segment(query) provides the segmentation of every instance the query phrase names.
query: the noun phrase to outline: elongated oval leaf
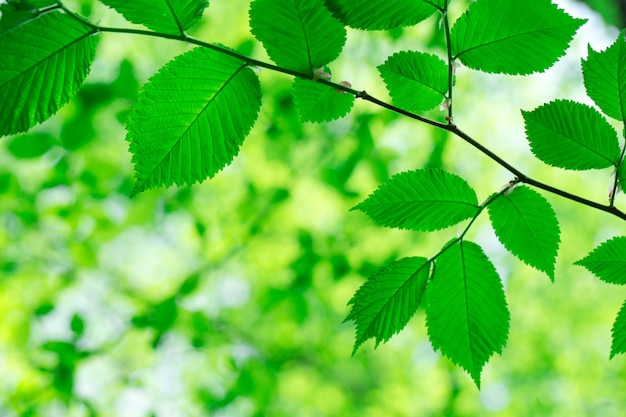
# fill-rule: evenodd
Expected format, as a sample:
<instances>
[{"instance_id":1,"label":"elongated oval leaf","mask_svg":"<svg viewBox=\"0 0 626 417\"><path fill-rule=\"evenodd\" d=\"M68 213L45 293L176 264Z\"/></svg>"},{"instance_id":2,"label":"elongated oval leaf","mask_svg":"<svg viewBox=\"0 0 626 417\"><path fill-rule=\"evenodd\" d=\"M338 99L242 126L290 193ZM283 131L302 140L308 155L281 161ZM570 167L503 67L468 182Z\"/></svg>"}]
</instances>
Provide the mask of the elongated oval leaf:
<instances>
[{"instance_id":1,"label":"elongated oval leaf","mask_svg":"<svg viewBox=\"0 0 626 417\"><path fill-rule=\"evenodd\" d=\"M620 120L626 120L626 31L622 31L615 42L603 52L596 52L589 46L587 60L582 60L582 66L585 86L588 94L594 101L599 108L608 116Z\"/></svg>"},{"instance_id":2,"label":"elongated oval leaf","mask_svg":"<svg viewBox=\"0 0 626 417\"><path fill-rule=\"evenodd\" d=\"M546 273L553 282L554 278L555 263L560 239L560 232L557 218L549 202L538 193L525 186L517 186L510 193L501 196L492 202L488 207L489 216L495 232L502 244L512 253L526 263Z\"/></svg>"},{"instance_id":3,"label":"elongated oval leaf","mask_svg":"<svg viewBox=\"0 0 626 417\"><path fill-rule=\"evenodd\" d=\"M370 338L375 338L377 346L380 342L386 342L392 336L404 328L417 309L424 293L429 275L430 265L425 258L410 257L401 259L388 265L381 269L368 279L359 289L349 303L353 306L345 321L353 320L356 324L356 337L353 354L363 342Z\"/></svg>"},{"instance_id":4,"label":"elongated oval leaf","mask_svg":"<svg viewBox=\"0 0 626 417\"><path fill-rule=\"evenodd\" d=\"M411 51L403 51L390 56L384 64L377 67L395 104L400 107L413 112L420 112L432 109L441 103L445 96L448 88L448 72L446 63L435 55Z\"/></svg>"},{"instance_id":5,"label":"elongated oval leaf","mask_svg":"<svg viewBox=\"0 0 626 417\"><path fill-rule=\"evenodd\" d=\"M566 100L557 100L539 107L532 111L522 111L525 123L526 134L531 146L532 152L541 160L547 164L558 167L573 170L599 169L617 165L620 157L620 151L616 132L597 110L584 104Z\"/></svg>"},{"instance_id":6,"label":"elongated oval leaf","mask_svg":"<svg viewBox=\"0 0 626 417\"><path fill-rule=\"evenodd\" d=\"M577 265L583 266L603 281L609 283L622 285L626 284L626 236L620 236L611 239L603 243L592 251L588 256L574 263Z\"/></svg>"},{"instance_id":7,"label":"elongated oval leaf","mask_svg":"<svg viewBox=\"0 0 626 417\"><path fill-rule=\"evenodd\" d=\"M286 0L282 1L268 0L254 0L250 7L250 24L252 33L263 45L274 62L279 65L293 70L312 75L315 69L323 66L329 63L339 56L346 39L346 31L344 26L324 7L323 0Z\"/></svg>"},{"instance_id":8,"label":"elongated oval leaf","mask_svg":"<svg viewBox=\"0 0 626 417\"><path fill-rule=\"evenodd\" d=\"M0 136L23 132L53 115L78 92L89 71L94 58L98 37L92 36L96 31L80 21L61 13L54 12L47 14L0 35L0 49L2 56L0 63L0 100L3 110L0 114Z\"/></svg>"},{"instance_id":9,"label":"elongated oval leaf","mask_svg":"<svg viewBox=\"0 0 626 417\"><path fill-rule=\"evenodd\" d=\"M468 10L455 23L451 32L451 40L454 57L459 59L468 67L490 73L519 74L527 74L543 71L550 67L563 55L577 30L587 20L573 18L548 0L477 0L469 6Z\"/></svg>"},{"instance_id":10,"label":"elongated oval leaf","mask_svg":"<svg viewBox=\"0 0 626 417\"><path fill-rule=\"evenodd\" d=\"M142 90L129 116L127 137L135 166L137 182L133 194L152 188L162 186L192 184L213 176L232 160L257 118L261 103L260 85L256 74L242 61L222 53L205 48L196 48L172 60L152 77Z\"/></svg>"},{"instance_id":11,"label":"elongated oval leaf","mask_svg":"<svg viewBox=\"0 0 626 417\"><path fill-rule=\"evenodd\" d=\"M171 34L181 34L196 24L200 19L204 10L208 5L208 0L100 0L106 5L112 8L121 14L127 20L134 23L141 24L154 31Z\"/></svg>"},{"instance_id":12,"label":"elongated oval leaf","mask_svg":"<svg viewBox=\"0 0 626 417\"><path fill-rule=\"evenodd\" d=\"M364 201L354 208L365 213L378 223L384 226L423 231L432 231L451 226L476 215L478 208L477 198L473 189L460 177L440 169L424 169L405 172L396 175L382 185Z\"/></svg>"},{"instance_id":13,"label":"elongated oval leaf","mask_svg":"<svg viewBox=\"0 0 626 417\"><path fill-rule=\"evenodd\" d=\"M441 0L436 1L410 0L398 0L394 1L382 0L326 0L326 4L336 17L346 25L357 29L374 30L388 30L399 27L412 26L424 20L433 14L437 10L436 3L442 8Z\"/></svg>"},{"instance_id":14,"label":"elongated oval leaf","mask_svg":"<svg viewBox=\"0 0 626 417\"><path fill-rule=\"evenodd\" d=\"M300 78L296 78L293 85L294 101L301 120L307 122L325 122L343 117L350 112L354 103L354 96L351 94L345 94L329 86L316 82Z\"/></svg>"},{"instance_id":15,"label":"elongated oval leaf","mask_svg":"<svg viewBox=\"0 0 626 417\"><path fill-rule=\"evenodd\" d=\"M501 281L494 267L478 245L468 241L462 241L446 249L435 261L433 278L427 288L425 297L428 333L434 349L440 349L442 353L467 371L479 387L482 368L494 353L500 353L507 341L510 317Z\"/></svg>"},{"instance_id":16,"label":"elongated oval leaf","mask_svg":"<svg viewBox=\"0 0 626 417\"><path fill-rule=\"evenodd\" d=\"M614 322L612 329L612 341L611 352L610 357L612 358L616 355L622 353L626 353L626 301L622 306Z\"/></svg>"}]
</instances>

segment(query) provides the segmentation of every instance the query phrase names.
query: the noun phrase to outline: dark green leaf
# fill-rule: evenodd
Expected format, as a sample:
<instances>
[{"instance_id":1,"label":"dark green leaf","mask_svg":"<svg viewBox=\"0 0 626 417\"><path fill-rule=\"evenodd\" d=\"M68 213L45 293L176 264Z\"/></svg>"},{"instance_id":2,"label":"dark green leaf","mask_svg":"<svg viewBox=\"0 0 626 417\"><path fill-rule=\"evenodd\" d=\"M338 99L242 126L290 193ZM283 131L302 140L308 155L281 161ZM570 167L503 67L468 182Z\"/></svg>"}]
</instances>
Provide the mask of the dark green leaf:
<instances>
[{"instance_id":1,"label":"dark green leaf","mask_svg":"<svg viewBox=\"0 0 626 417\"><path fill-rule=\"evenodd\" d=\"M582 60L582 66L585 86L588 94L594 101L599 108L607 115L618 120L626 120L626 41L625 36L626 32L622 31L615 42L603 52L595 52L589 45L588 52L588 60Z\"/></svg>"},{"instance_id":2,"label":"dark green leaf","mask_svg":"<svg viewBox=\"0 0 626 417\"><path fill-rule=\"evenodd\" d=\"M44 133L34 133L30 134L27 134L15 137L8 144L8 150L14 157L18 158L27 159L40 157L48 151L57 142L54 138L48 134Z\"/></svg>"},{"instance_id":3,"label":"dark green leaf","mask_svg":"<svg viewBox=\"0 0 626 417\"><path fill-rule=\"evenodd\" d=\"M204 48L196 48L174 59L153 76L143 89L129 116L127 136L135 165L137 182L132 194L156 187L173 185L192 184L213 176L231 162L257 118L261 103L260 85L256 74L242 61L219 52Z\"/></svg>"},{"instance_id":4,"label":"dark green leaf","mask_svg":"<svg viewBox=\"0 0 626 417\"><path fill-rule=\"evenodd\" d=\"M251 3L250 10L250 24L252 33L263 45L274 62L279 65L293 70L312 75L316 69L324 66L339 56L346 39L346 31L343 25L333 17L329 11L324 7L323 0L286 0L282 1L268 0L256 0Z\"/></svg>"},{"instance_id":5,"label":"dark green leaf","mask_svg":"<svg viewBox=\"0 0 626 417\"><path fill-rule=\"evenodd\" d=\"M317 82L299 78L295 78L293 86L294 98L295 105L301 120L307 122L325 122L343 117L350 112L354 103L354 96L351 94L346 94L331 87Z\"/></svg>"},{"instance_id":6,"label":"dark green leaf","mask_svg":"<svg viewBox=\"0 0 626 417\"><path fill-rule=\"evenodd\" d=\"M432 15L437 9L434 4L443 7L441 0L435 2L419 0L397 0L392 2L385 0L326 0L326 5L338 19L348 26L358 29L375 30L389 30L395 28L415 25Z\"/></svg>"},{"instance_id":7,"label":"dark green leaf","mask_svg":"<svg viewBox=\"0 0 626 417\"><path fill-rule=\"evenodd\" d=\"M404 328L419 306L426 287L430 269L430 264L425 258L412 257L401 259L386 266L378 271L363 284L350 301L352 308L345 321L353 320L356 324L356 337L353 354L363 342L370 338L375 338L377 346L380 342L386 342L392 336Z\"/></svg>"},{"instance_id":8,"label":"dark green leaf","mask_svg":"<svg viewBox=\"0 0 626 417\"><path fill-rule=\"evenodd\" d=\"M521 1L517 0L477 0L469 6L468 10L454 23L451 33L453 55L470 68L492 73L517 74L527 74L544 71L555 63L564 54L577 30L587 20L573 18L548 0Z\"/></svg>"},{"instance_id":9,"label":"dark green leaf","mask_svg":"<svg viewBox=\"0 0 626 417\"><path fill-rule=\"evenodd\" d=\"M451 360L465 369L479 387L482 368L493 353L500 353L507 341L510 317L501 281L494 267L478 245L471 242L461 241L448 248L435 260L434 275L426 290L426 310L428 333L434 348L439 350Z\"/></svg>"},{"instance_id":10,"label":"dark green leaf","mask_svg":"<svg viewBox=\"0 0 626 417\"><path fill-rule=\"evenodd\" d=\"M196 24L200 19L204 10L208 6L209 0L100 0L106 5L114 9L121 14L129 21L133 23L142 24L153 31L171 34L181 34Z\"/></svg>"},{"instance_id":11,"label":"dark green leaf","mask_svg":"<svg viewBox=\"0 0 626 417\"><path fill-rule=\"evenodd\" d=\"M390 56L384 64L377 67L396 105L412 112L420 112L432 109L442 102L448 89L448 68L445 62L435 55L411 51L403 51Z\"/></svg>"},{"instance_id":12,"label":"dark green leaf","mask_svg":"<svg viewBox=\"0 0 626 417\"><path fill-rule=\"evenodd\" d=\"M508 193L499 197L488 206L489 215L495 232L502 243L510 252L526 263L546 273L554 281L554 274L556 257L560 240L560 232L557 218L549 202L538 193L525 186L518 186Z\"/></svg>"},{"instance_id":13,"label":"dark green leaf","mask_svg":"<svg viewBox=\"0 0 626 417\"><path fill-rule=\"evenodd\" d=\"M473 189L460 177L440 169L433 168L400 173L394 176L380 187L364 201L353 208L362 211L378 223L384 226L423 231L432 231L451 226L476 215L478 208L477 198Z\"/></svg>"},{"instance_id":14,"label":"dark green leaf","mask_svg":"<svg viewBox=\"0 0 626 417\"><path fill-rule=\"evenodd\" d=\"M84 321L80 315L76 314L75 313L72 317L70 324L70 327L73 333L77 336L81 336L84 332L85 325Z\"/></svg>"},{"instance_id":15,"label":"dark green leaf","mask_svg":"<svg viewBox=\"0 0 626 417\"><path fill-rule=\"evenodd\" d=\"M65 14L53 12L42 16L1 35L0 36L0 49L2 56L0 63L0 102L5 110L0 113L0 136L23 132L53 115L78 91L88 73L94 58L97 41L94 30L83 23Z\"/></svg>"},{"instance_id":16,"label":"dark green leaf","mask_svg":"<svg viewBox=\"0 0 626 417\"><path fill-rule=\"evenodd\" d=\"M532 111L522 111L525 122L526 134L534 154L541 160L550 165L567 169L576 170L599 169L617 165L620 157L620 151L616 132L597 110L587 105L567 100L557 100L539 107Z\"/></svg>"},{"instance_id":17,"label":"dark green leaf","mask_svg":"<svg viewBox=\"0 0 626 417\"><path fill-rule=\"evenodd\" d=\"M583 266L603 281L610 283L622 285L626 284L626 236L619 236L606 241L596 248L588 255L574 264Z\"/></svg>"},{"instance_id":18,"label":"dark green leaf","mask_svg":"<svg viewBox=\"0 0 626 417\"><path fill-rule=\"evenodd\" d=\"M612 358L616 355L622 353L626 353L626 301L622 306L617 316L612 328L612 341L611 352L610 357Z\"/></svg>"}]
</instances>

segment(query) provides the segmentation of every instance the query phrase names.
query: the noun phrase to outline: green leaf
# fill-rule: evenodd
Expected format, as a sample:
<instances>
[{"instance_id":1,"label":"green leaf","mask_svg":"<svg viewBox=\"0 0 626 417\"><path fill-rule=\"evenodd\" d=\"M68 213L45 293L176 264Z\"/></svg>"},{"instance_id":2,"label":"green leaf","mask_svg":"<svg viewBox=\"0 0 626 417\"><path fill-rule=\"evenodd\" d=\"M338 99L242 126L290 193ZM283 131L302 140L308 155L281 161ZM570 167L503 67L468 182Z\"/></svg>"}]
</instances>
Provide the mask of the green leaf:
<instances>
[{"instance_id":1,"label":"green leaf","mask_svg":"<svg viewBox=\"0 0 626 417\"><path fill-rule=\"evenodd\" d=\"M612 342L610 358L612 358L616 355L622 353L626 353L626 301L622 306L617 316L612 328Z\"/></svg>"},{"instance_id":2,"label":"green leaf","mask_svg":"<svg viewBox=\"0 0 626 417\"><path fill-rule=\"evenodd\" d=\"M391 2L387 0L326 0L326 5L336 17L346 25L357 29L374 30L389 30L395 28L415 25L420 22L431 16L437 9L434 4L443 7L441 0L435 2L419 0L398 0Z\"/></svg>"},{"instance_id":3,"label":"green leaf","mask_svg":"<svg viewBox=\"0 0 626 417\"><path fill-rule=\"evenodd\" d=\"M353 306L345 321L353 320L356 325L356 338L353 353L354 354L362 343L371 338L375 338L377 347L380 342L386 342L392 336L404 328L419 306L426 287L430 269L430 264L425 258L413 257L407 257L394 262L379 270L360 287L348 304Z\"/></svg>"},{"instance_id":4,"label":"green leaf","mask_svg":"<svg viewBox=\"0 0 626 417\"><path fill-rule=\"evenodd\" d=\"M404 172L396 175L383 184L363 202L353 208L362 211L378 223L384 226L423 231L432 231L451 226L475 215L478 211L478 202L474 190L460 177L440 169L433 168Z\"/></svg>"},{"instance_id":5,"label":"green leaf","mask_svg":"<svg viewBox=\"0 0 626 417\"><path fill-rule=\"evenodd\" d=\"M141 92L129 115L127 138L135 165L137 183L132 194L160 186L192 184L213 176L232 161L257 118L261 103L261 92L258 78L245 62L225 54L205 48L196 48L172 60L150 79Z\"/></svg>"},{"instance_id":6,"label":"green leaf","mask_svg":"<svg viewBox=\"0 0 626 417\"><path fill-rule=\"evenodd\" d=\"M586 257L575 262L576 265L583 266L603 281L609 283L622 285L626 284L626 236L619 236L606 241L596 248Z\"/></svg>"},{"instance_id":7,"label":"green leaf","mask_svg":"<svg viewBox=\"0 0 626 417\"><path fill-rule=\"evenodd\" d=\"M436 258L433 278L428 285L425 296L428 333L434 348L440 349L443 354L462 367L469 373L479 387L482 368L494 352L500 354L507 341L510 317L501 281L494 267L478 245L467 241L461 241L452 245Z\"/></svg>"},{"instance_id":8,"label":"green leaf","mask_svg":"<svg viewBox=\"0 0 626 417\"><path fill-rule=\"evenodd\" d=\"M502 244L513 254L526 263L547 274L553 282L557 252L560 240L560 232L557 218L549 202L537 192L525 186L519 186L496 199L488 206L489 216L495 232Z\"/></svg>"},{"instance_id":9,"label":"green leaf","mask_svg":"<svg viewBox=\"0 0 626 417\"><path fill-rule=\"evenodd\" d=\"M39 8L51 6L57 3L57 1L51 0L33 0L29 1L25 0L9 0L9 3L0 4L0 35L1 35L39 16Z\"/></svg>"},{"instance_id":10,"label":"green leaf","mask_svg":"<svg viewBox=\"0 0 626 417\"><path fill-rule=\"evenodd\" d=\"M477 0L469 6L468 10L455 22L451 32L451 40L453 55L470 68L491 73L516 74L527 74L543 71L550 67L564 54L577 30L587 20L573 18L548 0L533 0L529 1L511 0Z\"/></svg>"},{"instance_id":11,"label":"green leaf","mask_svg":"<svg viewBox=\"0 0 626 417\"><path fill-rule=\"evenodd\" d=\"M539 107L532 111L521 111L525 121L526 134L531 146L532 152L541 160L549 165L572 170L599 169L618 165L620 153L617 134L613 128L598 111L591 107L583 104L567 100L557 100Z\"/></svg>"},{"instance_id":12,"label":"green leaf","mask_svg":"<svg viewBox=\"0 0 626 417\"><path fill-rule=\"evenodd\" d=\"M57 142L54 138L48 134L44 133L33 133L14 137L8 144L7 148L12 155L17 158L26 159L36 158L45 154Z\"/></svg>"},{"instance_id":13,"label":"green leaf","mask_svg":"<svg viewBox=\"0 0 626 417\"><path fill-rule=\"evenodd\" d=\"M411 51L403 51L390 56L384 64L377 67L396 105L412 112L420 112L432 109L441 103L445 96L448 88L448 68L445 62L435 55Z\"/></svg>"},{"instance_id":14,"label":"green leaf","mask_svg":"<svg viewBox=\"0 0 626 417\"><path fill-rule=\"evenodd\" d=\"M338 57L346 40L346 31L343 25L324 7L323 0L286 0L282 1L268 0L254 0L251 4L249 13L251 32L262 43L272 60L280 66L306 74L313 75L316 68L322 67Z\"/></svg>"},{"instance_id":15,"label":"green leaf","mask_svg":"<svg viewBox=\"0 0 626 417\"><path fill-rule=\"evenodd\" d=\"M200 19L204 10L208 5L208 0L100 0L106 5L114 9L132 23L141 24L154 31L171 34L182 34L196 24Z\"/></svg>"},{"instance_id":16,"label":"green leaf","mask_svg":"<svg viewBox=\"0 0 626 417\"><path fill-rule=\"evenodd\" d=\"M354 96L351 94L347 94L332 87L313 81L300 78L295 78L293 86L294 101L301 121L306 122L325 122L343 117L349 113L354 104Z\"/></svg>"},{"instance_id":17,"label":"green leaf","mask_svg":"<svg viewBox=\"0 0 626 417\"><path fill-rule=\"evenodd\" d=\"M23 132L53 115L77 93L88 73L94 58L98 37L92 36L96 31L83 23L65 14L53 12L47 14L0 35L0 49L2 56L0 63L0 102L6 111L0 112L0 136Z\"/></svg>"},{"instance_id":18,"label":"green leaf","mask_svg":"<svg viewBox=\"0 0 626 417\"><path fill-rule=\"evenodd\" d=\"M608 116L620 120L626 120L626 31L622 31L615 42L603 52L596 52L589 46L587 60L582 59L582 66L585 86L588 94L594 101L599 108Z\"/></svg>"}]
</instances>

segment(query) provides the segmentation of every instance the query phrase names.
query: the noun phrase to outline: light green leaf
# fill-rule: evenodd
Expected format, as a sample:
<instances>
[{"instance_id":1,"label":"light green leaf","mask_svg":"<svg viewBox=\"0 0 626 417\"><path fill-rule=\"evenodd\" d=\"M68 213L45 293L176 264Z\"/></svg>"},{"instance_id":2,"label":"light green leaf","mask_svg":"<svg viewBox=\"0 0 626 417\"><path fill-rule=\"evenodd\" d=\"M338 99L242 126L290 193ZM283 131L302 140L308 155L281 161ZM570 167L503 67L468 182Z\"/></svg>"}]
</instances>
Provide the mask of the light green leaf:
<instances>
[{"instance_id":1,"label":"light green leaf","mask_svg":"<svg viewBox=\"0 0 626 417\"><path fill-rule=\"evenodd\" d=\"M205 48L196 48L172 60L153 76L143 88L129 115L127 137L135 166L137 182L132 194L160 186L192 184L213 176L232 161L257 118L261 103L261 92L258 78L245 62L222 53Z\"/></svg>"},{"instance_id":2,"label":"light green leaf","mask_svg":"<svg viewBox=\"0 0 626 417\"><path fill-rule=\"evenodd\" d=\"M577 30L587 20L573 18L548 0L477 0L469 6L468 10L455 23L451 32L451 39L453 55L470 68L491 73L518 74L527 74L543 71L550 67L564 54Z\"/></svg>"},{"instance_id":3,"label":"light green leaf","mask_svg":"<svg viewBox=\"0 0 626 417\"><path fill-rule=\"evenodd\" d=\"M514 187L508 194L501 195L488 206L489 216L495 232L502 244L512 253L524 262L546 273L553 282L557 252L560 240L560 232L557 218L549 202L538 193L525 186Z\"/></svg>"},{"instance_id":4,"label":"light green leaf","mask_svg":"<svg viewBox=\"0 0 626 417\"><path fill-rule=\"evenodd\" d=\"M323 0L286 0L282 1L268 0L254 0L250 7L250 23L252 34L262 43L272 60L278 65L307 74L312 75L316 69L329 63L339 56L346 39L346 31L343 25L324 7Z\"/></svg>"},{"instance_id":5,"label":"light green leaf","mask_svg":"<svg viewBox=\"0 0 626 417\"><path fill-rule=\"evenodd\" d=\"M353 208L361 211L369 216L376 222L384 226L423 231L432 231L455 225L461 221L474 216L478 211L478 202L474 190L460 177L440 169L435 168L404 172L396 175L383 184L363 202Z\"/></svg>"},{"instance_id":6,"label":"light green leaf","mask_svg":"<svg viewBox=\"0 0 626 417\"><path fill-rule=\"evenodd\" d=\"M381 342L386 342L392 336L404 328L419 306L426 287L430 269L430 263L424 258L411 257L401 259L386 266L378 271L361 286L350 301L352 308L346 319L348 321L353 320L356 325L356 338L353 353L354 354L362 343L371 338L375 338L376 346Z\"/></svg>"},{"instance_id":7,"label":"light green leaf","mask_svg":"<svg viewBox=\"0 0 626 417\"><path fill-rule=\"evenodd\" d=\"M343 117L349 113L353 106L355 97L351 94L346 94L331 87L317 82L299 78L295 78L293 86L294 101L300 118L302 122L325 122Z\"/></svg>"},{"instance_id":8,"label":"light green leaf","mask_svg":"<svg viewBox=\"0 0 626 417\"><path fill-rule=\"evenodd\" d=\"M591 107L583 104L567 100L557 100L539 107L532 111L521 111L525 121L526 134L531 146L532 152L541 160L547 164L565 169L576 170L599 169L617 165L620 157L620 151L616 132L598 111Z\"/></svg>"},{"instance_id":9,"label":"light green leaf","mask_svg":"<svg viewBox=\"0 0 626 417\"><path fill-rule=\"evenodd\" d=\"M622 31L615 42L603 52L596 52L589 46L587 60L582 59L582 66L585 86L588 94L594 101L599 108L608 116L620 120L626 120L626 31Z\"/></svg>"},{"instance_id":10,"label":"light green leaf","mask_svg":"<svg viewBox=\"0 0 626 417\"><path fill-rule=\"evenodd\" d=\"M626 353L626 301L622 306L617 316L612 328L612 342L610 358L612 358L616 355L622 353Z\"/></svg>"},{"instance_id":11,"label":"light green leaf","mask_svg":"<svg viewBox=\"0 0 626 417\"><path fill-rule=\"evenodd\" d=\"M98 38L94 36L95 30L83 23L65 14L54 12L45 14L38 18L0 35L0 49L2 56L0 63L0 102L4 111L0 112L0 136L24 132L36 124L45 120L55 113L77 93L88 73L94 58Z\"/></svg>"},{"instance_id":12,"label":"light green leaf","mask_svg":"<svg viewBox=\"0 0 626 417\"><path fill-rule=\"evenodd\" d=\"M208 5L208 0L100 0L106 5L114 9L129 21L137 24L141 24L154 31L171 34L182 34L196 24L200 19L204 10Z\"/></svg>"},{"instance_id":13,"label":"light green leaf","mask_svg":"<svg viewBox=\"0 0 626 417\"><path fill-rule=\"evenodd\" d=\"M622 285L626 284L626 236L619 236L606 241L596 248L588 255L574 264L583 266L603 281L614 284Z\"/></svg>"},{"instance_id":14,"label":"light green leaf","mask_svg":"<svg viewBox=\"0 0 626 417\"><path fill-rule=\"evenodd\" d=\"M448 89L448 68L445 62L435 55L411 51L403 51L390 56L384 64L377 67L396 105L412 112L420 112L432 109L442 102Z\"/></svg>"},{"instance_id":15,"label":"light green leaf","mask_svg":"<svg viewBox=\"0 0 626 417\"><path fill-rule=\"evenodd\" d=\"M434 1L416 0L398 0L391 2L387 0L326 0L326 5L336 17L346 25L357 29L374 30L389 30L395 28L415 25L420 22L431 16L437 9L436 5L442 8L441 0Z\"/></svg>"},{"instance_id":16,"label":"light green leaf","mask_svg":"<svg viewBox=\"0 0 626 417\"><path fill-rule=\"evenodd\" d=\"M494 267L478 245L467 241L460 241L449 248L436 258L433 277L427 288L425 298L428 333L433 346L469 373L475 382L480 388L480 378L483 367L493 353L501 353L507 341L510 317L501 281Z\"/></svg>"}]
</instances>

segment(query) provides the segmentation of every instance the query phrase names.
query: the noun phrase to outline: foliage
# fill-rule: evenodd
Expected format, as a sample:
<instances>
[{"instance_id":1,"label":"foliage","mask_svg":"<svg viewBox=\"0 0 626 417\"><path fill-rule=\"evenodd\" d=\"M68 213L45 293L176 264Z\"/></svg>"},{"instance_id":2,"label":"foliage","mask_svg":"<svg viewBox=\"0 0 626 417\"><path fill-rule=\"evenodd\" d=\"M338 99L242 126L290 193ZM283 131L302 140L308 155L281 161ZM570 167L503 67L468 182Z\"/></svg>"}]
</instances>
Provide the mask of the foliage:
<instances>
[{"instance_id":1,"label":"foliage","mask_svg":"<svg viewBox=\"0 0 626 417\"><path fill-rule=\"evenodd\" d=\"M584 19L575 18L549 1L476 0L452 22L449 1L395 1L291 0L283 2L253 0L249 13L251 33L263 46L273 64L217 43L204 42L187 34L199 22L208 2L136 2L102 1L125 18L150 30L101 26L68 9L62 2L14 0L2 5L0 25L0 100L13 110L0 114L0 136L25 132L52 116L78 92L93 65L99 38L104 33L125 33L182 41L194 47L172 59L147 81L126 115L127 139L135 170L135 183L119 186L133 196L153 188L195 184L214 177L234 160L261 113L262 85L255 71L258 67L293 76L293 102L301 121L326 122L346 116L358 98L456 136L510 172L505 185L481 203L470 183L455 173L432 167L401 172L386 179L372 194L354 207L382 226L430 233L459 224L458 234L431 257L403 257L367 274L371 276L353 295L346 320L356 322L356 337L353 354L368 339L385 342L405 327L422 305L431 345L468 373L479 388L484 366L494 353L502 353L508 338L511 318L501 278L487 251L466 237L485 209L497 237L509 252L555 281L561 230L553 207L534 187L625 220L626 214L615 205L617 187L625 187L624 144L605 115L623 122L626 91L626 51L624 31L606 51L592 51L582 65L586 92L600 110L575 101L558 99L522 113L528 142L535 157L548 165L572 171L611 168L615 173L605 205L529 177L457 127L453 113L456 61L481 72L523 76L547 70L563 56ZM346 26L372 31L395 30L420 23L435 14L441 19L444 54L412 50L396 52L377 68L394 104L389 104L344 82L333 82L329 65L340 56L346 42ZM179 305L195 291L199 277L191 271L174 295L147 301L131 321L135 328L153 330L152 346L158 346L179 320L194 322L195 329L221 325L203 314L186 314ZM66 398L72 398L77 365L94 353L78 343L85 330L84 318L76 314L71 317L71 339L44 342L42 348L56 356L56 364L48 367L54 388ZM577 262L604 281L623 285L624 237L614 237ZM35 134L12 139L7 149L17 158L36 158L47 153L55 140ZM298 239L305 251L293 263L295 292L311 286L312 272L305 269L319 256L304 231ZM623 306L613 325L612 356L626 351L626 314ZM265 372L251 365L235 382L241 392L251 393L250 374ZM289 191L277 189L265 192L265 204L270 206L281 203ZM306 297L302 294L289 305L296 317L304 315ZM267 292L268 305L281 304L287 295L278 290ZM368 133L360 132L357 159L368 153ZM336 253L332 271L342 271L348 262L344 254ZM358 161L345 160L332 175L353 171ZM441 104L447 115L419 115ZM194 343L200 347L207 343L203 334L193 334ZM266 210L261 203L253 211L262 219ZM43 304L37 314L44 316L51 311ZM4 186L9 189L14 178L6 177ZM77 179L88 185L88 175ZM176 198L185 198L183 187ZM253 227L262 228L261 219Z\"/></svg>"}]
</instances>

